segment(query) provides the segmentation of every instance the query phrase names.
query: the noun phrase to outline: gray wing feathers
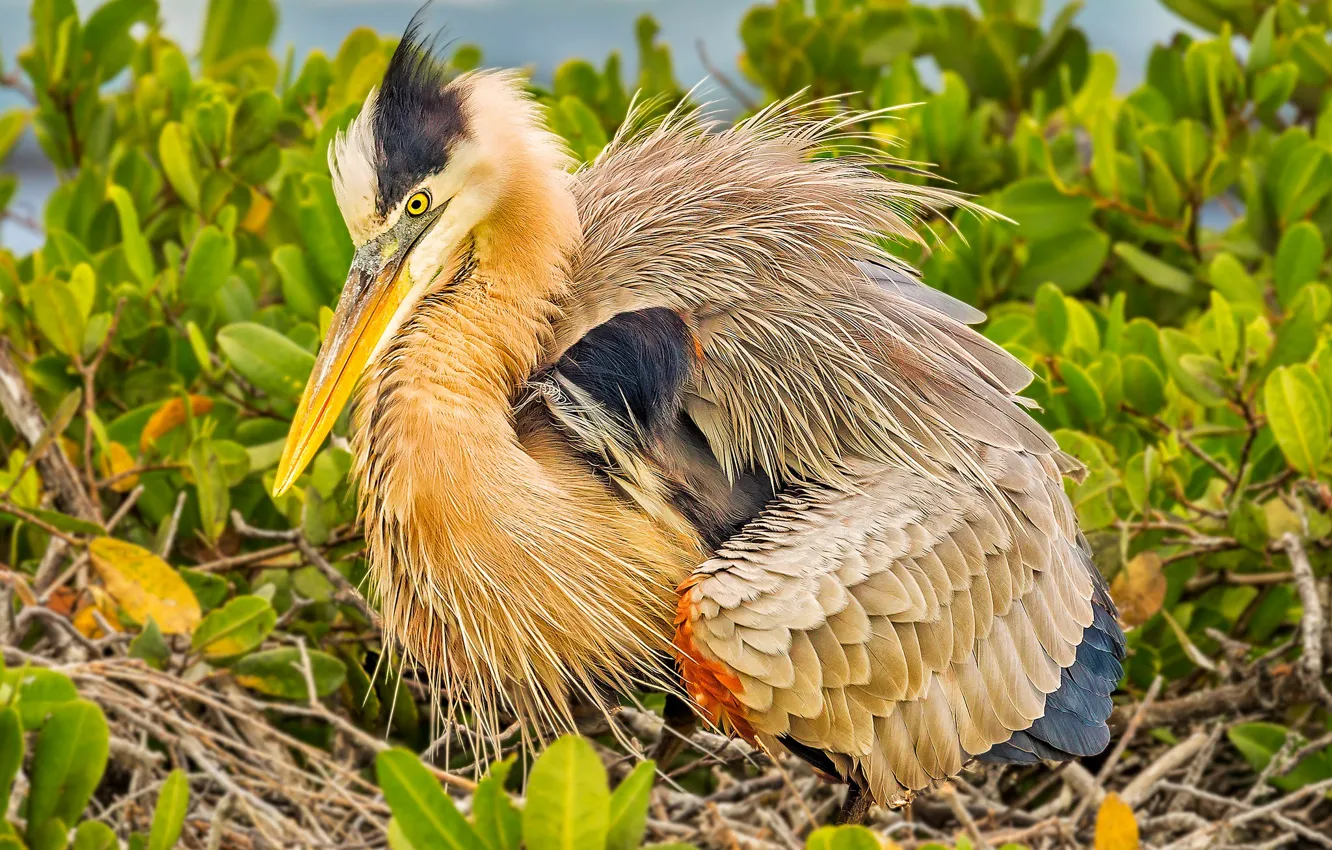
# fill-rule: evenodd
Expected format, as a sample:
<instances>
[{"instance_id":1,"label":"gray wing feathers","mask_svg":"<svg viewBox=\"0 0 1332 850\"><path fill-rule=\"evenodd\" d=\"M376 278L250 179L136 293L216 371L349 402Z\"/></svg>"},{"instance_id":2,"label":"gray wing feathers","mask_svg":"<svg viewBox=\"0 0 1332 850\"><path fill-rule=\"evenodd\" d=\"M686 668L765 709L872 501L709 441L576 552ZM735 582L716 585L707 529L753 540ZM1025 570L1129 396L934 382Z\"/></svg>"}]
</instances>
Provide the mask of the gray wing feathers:
<instances>
[{"instance_id":1,"label":"gray wing feathers","mask_svg":"<svg viewBox=\"0 0 1332 850\"><path fill-rule=\"evenodd\" d=\"M900 800L957 772L967 759L1027 728L1044 713L1046 697L1060 686L1062 668L1073 665L1084 628L1091 624L1093 585L1074 529L1060 521L1062 493L1046 485L1058 475L1048 461L1012 450L984 450L982 464L1001 472L997 495L963 477L932 478L861 461L849 464L855 490L809 486L788 493L696 571L700 579L686 591L697 650L737 672L749 722L771 743L786 735L826 751L847 777L865 781L879 801Z\"/></svg>"},{"instance_id":2,"label":"gray wing feathers","mask_svg":"<svg viewBox=\"0 0 1332 850\"><path fill-rule=\"evenodd\" d=\"M901 270L868 261L857 261L856 265L865 276L888 292L967 325L979 324L987 318L983 312L945 293L927 286L914 277Z\"/></svg>"}]
</instances>

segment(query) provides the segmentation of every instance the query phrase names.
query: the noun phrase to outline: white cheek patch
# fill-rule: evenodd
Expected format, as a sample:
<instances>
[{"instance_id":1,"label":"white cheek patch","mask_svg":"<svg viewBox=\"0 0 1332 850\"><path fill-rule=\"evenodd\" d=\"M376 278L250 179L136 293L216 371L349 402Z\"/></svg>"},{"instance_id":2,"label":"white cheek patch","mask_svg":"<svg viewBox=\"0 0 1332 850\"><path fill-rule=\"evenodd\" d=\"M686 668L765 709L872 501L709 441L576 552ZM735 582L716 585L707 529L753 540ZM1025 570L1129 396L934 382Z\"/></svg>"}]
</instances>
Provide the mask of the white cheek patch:
<instances>
[{"instance_id":1,"label":"white cheek patch","mask_svg":"<svg viewBox=\"0 0 1332 850\"><path fill-rule=\"evenodd\" d=\"M329 146L328 159L336 200L354 242L361 245L370 239L380 222L376 212L376 202L378 187L375 159L376 143L373 133L372 118L376 107L377 91L372 90L358 116L345 131L340 131Z\"/></svg>"}]
</instances>

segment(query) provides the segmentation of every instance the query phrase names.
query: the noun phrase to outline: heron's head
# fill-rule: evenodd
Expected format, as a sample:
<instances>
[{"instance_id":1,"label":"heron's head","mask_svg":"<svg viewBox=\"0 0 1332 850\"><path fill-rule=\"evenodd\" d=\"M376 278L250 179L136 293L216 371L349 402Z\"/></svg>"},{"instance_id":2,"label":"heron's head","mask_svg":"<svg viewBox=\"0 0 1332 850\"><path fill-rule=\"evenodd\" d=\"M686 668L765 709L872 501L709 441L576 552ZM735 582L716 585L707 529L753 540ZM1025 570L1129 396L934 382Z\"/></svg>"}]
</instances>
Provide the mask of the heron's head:
<instances>
[{"instance_id":1,"label":"heron's head","mask_svg":"<svg viewBox=\"0 0 1332 850\"><path fill-rule=\"evenodd\" d=\"M274 494L285 492L313 457L350 397L357 381L426 294L451 297L447 290L477 239L507 241L520 252L558 245L578 228L566 182L568 155L562 143L546 129L537 105L527 96L517 75L503 72L468 73L451 80L413 21L392 57L380 86L370 93L357 119L330 144L329 159L337 200L356 249L346 283L289 432L275 483ZM545 214L523 214L537 204L544 204Z\"/></svg>"}]
</instances>

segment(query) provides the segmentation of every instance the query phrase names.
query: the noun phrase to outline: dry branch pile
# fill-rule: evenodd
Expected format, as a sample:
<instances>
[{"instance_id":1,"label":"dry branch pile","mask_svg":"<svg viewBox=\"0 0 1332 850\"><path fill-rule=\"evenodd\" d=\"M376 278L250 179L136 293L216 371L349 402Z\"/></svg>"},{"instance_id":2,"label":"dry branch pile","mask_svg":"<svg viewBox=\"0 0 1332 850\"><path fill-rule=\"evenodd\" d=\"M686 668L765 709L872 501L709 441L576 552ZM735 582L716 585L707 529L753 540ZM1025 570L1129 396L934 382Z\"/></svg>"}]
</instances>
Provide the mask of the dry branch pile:
<instances>
[{"instance_id":1,"label":"dry branch pile","mask_svg":"<svg viewBox=\"0 0 1332 850\"><path fill-rule=\"evenodd\" d=\"M1182 684L1164 693L1159 679L1140 702L1119 706L1113 719L1117 744L1097 762L1025 768L975 768L938 792L920 797L904 810L875 810L869 824L904 849L967 839L976 847L1080 848L1092 846L1103 801L1112 792L1132 810L1145 848L1205 848L1332 847L1332 778L1285 793L1276 786L1307 758L1332 745L1332 733L1291 721L1289 706L1302 704L1305 722L1317 712L1299 668L1284 660L1292 648L1286 645L1249 664L1240 661L1248 649L1231 641L1218 665L1218 684ZM43 615L45 634L30 651L5 646L6 664L51 667L71 677L82 695L103 707L112 730L110 768L88 815L126 831L146 826L157 791L173 766L186 770L193 791L184 840L192 847L384 847L389 811L373 780L373 758L388 745L324 700L278 701L258 698L227 676L187 668L187 655L179 645L162 672L126 654L131 635L116 633L91 641L61 616ZM689 841L705 847L800 850L808 833L834 813L843 791L794 758L772 760L741 742L700 730L688 737L684 753L659 776L648 823L649 834L661 841ZM627 707L614 715L615 735L600 716L589 719L584 732L594 738L612 777L621 776L670 729L652 712ZM1297 729L1257 776L1225 741L1228 729L1268 718ZM436 768L436 774L467 811L475 774ZM469 760L467 730L452 727L433 749L442 753L449 738L456 762ZM702 771L712 774L716 787L705 793L690 792L675 780ZM298 642L304 663L301 675L312 678L303 642Z\"/></svg>"}]
</instances>

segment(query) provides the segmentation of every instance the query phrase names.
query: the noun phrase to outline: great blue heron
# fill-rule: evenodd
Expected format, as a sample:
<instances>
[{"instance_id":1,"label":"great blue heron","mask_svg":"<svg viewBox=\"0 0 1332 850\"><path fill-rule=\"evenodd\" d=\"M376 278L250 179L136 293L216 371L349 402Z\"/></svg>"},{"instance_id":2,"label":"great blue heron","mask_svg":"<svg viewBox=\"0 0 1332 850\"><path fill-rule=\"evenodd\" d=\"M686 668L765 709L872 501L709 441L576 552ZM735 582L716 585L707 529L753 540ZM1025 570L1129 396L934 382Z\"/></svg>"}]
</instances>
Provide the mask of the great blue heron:
<instances>
[{"instance_id":1,"label":"great blue heron","mask_svg":"<svg viewBox=\"0 0 1332 850\"><path fill-rule=\"evenodd\" d=\"M869 801L897 803L956 774L970 760L1025 763L1099 753L1109 742L1110 695L1121 675L1124 639L1061 482L1079 466L1022 407L1030 370L967 326L984 318L977 310L923 285L879 240L916 238L917 212L962 202L950 193L887 180L875 155L819 156L867 117L791 100L722 130L684 107L654 124L633 119L591 165L573 172L564 147L514 74L482 71L450 79L412 26L394 53L381 85L330 151L335 191L357 251L333 321L292 425L275 490L290 488L359 384L352 439L369 560L387 634L486 724L505 711L553 727L571 726L568 696L660 680L664 655L701 716L770 750L788 749L851 786L844 818L860 817Z\"/></svg>"}]
</instances>

